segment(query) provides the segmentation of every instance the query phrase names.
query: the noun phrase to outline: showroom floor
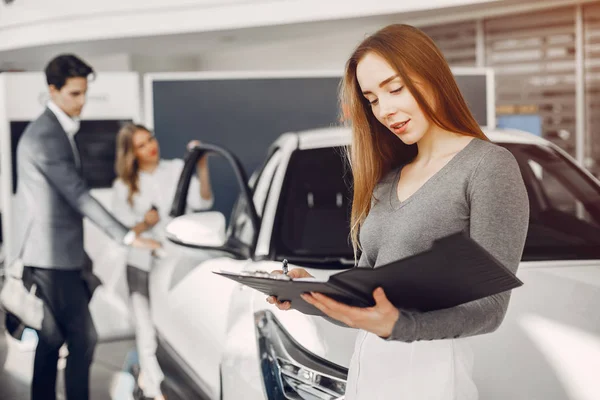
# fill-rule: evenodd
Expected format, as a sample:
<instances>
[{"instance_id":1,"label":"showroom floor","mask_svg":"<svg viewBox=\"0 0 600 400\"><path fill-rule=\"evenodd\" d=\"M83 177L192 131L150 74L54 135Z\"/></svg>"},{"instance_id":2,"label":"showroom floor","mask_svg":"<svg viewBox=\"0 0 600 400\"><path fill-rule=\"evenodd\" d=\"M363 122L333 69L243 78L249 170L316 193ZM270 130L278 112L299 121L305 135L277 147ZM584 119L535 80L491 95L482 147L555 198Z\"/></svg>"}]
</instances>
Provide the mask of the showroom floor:
<instances>
[{"instance_id":1,"label":"showroom floor","mask_svg":"<svg viewBox=\"0 0 600 400\"><path fill-rule=\"evenodd\" d=\"M117 342L99 344L96 349L95 360L92 367L91 386L91 395L90 400L131 400L131 389L132 379L130 375L122 372L131 352L134 348L134 343L131 339ZM4 314L0 311L0 400L29 400L29 385L33 368L33 345L29 342L18 342L6 334L4 327ZM63 381L62 373L59 372L58 395L57 400L64 400ZM59 369L64 361L60 360Z\"/></svg>"}]
</instances>

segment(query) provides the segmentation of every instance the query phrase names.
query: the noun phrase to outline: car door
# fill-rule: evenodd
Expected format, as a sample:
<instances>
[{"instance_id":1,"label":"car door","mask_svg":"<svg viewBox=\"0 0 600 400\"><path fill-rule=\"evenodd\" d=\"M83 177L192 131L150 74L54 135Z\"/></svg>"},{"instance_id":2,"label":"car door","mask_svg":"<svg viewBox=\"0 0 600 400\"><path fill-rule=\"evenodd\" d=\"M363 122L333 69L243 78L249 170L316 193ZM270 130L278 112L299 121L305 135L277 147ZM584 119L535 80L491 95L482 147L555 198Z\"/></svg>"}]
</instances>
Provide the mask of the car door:
<instances>
[{"instance_id":1,"label":"car door","mask_svg":"<svg viewBox=\"0 0 600 400\"><path fill-rule=\"evenodd\" d=\"M600 314L596 311L600 300L600 187L596 181L552 146L527 144L504 144L518 160L530 200L530 226L518 275L525 285L513 291L507 314L503 323L496 333L469 338L475 351L475 378L482 399L499 399L591 400L599 397L600 389L597 373L600 369Z\"/></svg>"},{"instance_id":2,"label":"car door","mask_svg":"<svg viewBox=\"0 0 600 400\"><path fill-rule=\"evenodd\" d=\"M226 270L241 271L251 261L251 255L235 257L223 251L213 251L209 249L194 249L171 242L168 246L169 254L176 254L177 260L170 260L172 272L160 278L170 281L169 287L161 292L166 299L168 315L163 315L162 326L168 324L169 337L165 339L197 376L205 392L214 398L218 393L220 385L219 368L226 337L227 321L231 318L228 314L230 305L236 294L237 283L214 274L213 271ZM244 246L251 247L257 234L256 225L252 223L252 216L244 196L240 196L233 209L228 230L228 242L238 248ZM273 149L265 164L251 180L253 208L262 211L271 179L279 164L280 156L279 149Z\"/></svg>"}]
</instances>

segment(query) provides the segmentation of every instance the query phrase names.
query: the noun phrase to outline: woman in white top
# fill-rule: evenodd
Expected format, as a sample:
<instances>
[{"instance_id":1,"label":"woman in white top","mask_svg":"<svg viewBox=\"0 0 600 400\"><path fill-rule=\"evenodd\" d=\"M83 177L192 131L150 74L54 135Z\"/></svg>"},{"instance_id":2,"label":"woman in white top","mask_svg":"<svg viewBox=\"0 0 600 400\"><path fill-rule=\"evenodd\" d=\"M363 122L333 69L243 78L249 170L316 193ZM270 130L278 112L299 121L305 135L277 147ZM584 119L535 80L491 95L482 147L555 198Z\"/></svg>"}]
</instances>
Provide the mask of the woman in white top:
<instances>
[{"instance_id":1,"label":"woman in white top","mask_svg":"<svg viewBox=\"0 0 600 400\"><path fill-rule=\"evenodd\" d=\"M165 228L170 219L169 214L184 163L181 159L165 160L160 158L160 148L154 135L142 125L127 124L119 131L117 141L116 172L118 177L113 184L113 198L112 207L114 215L124 224L131 227L139 235L160 241L164 239ZM160 385L164 377L156 358L156 338L150 317L148 293L148 272L152 266L153 258L150 253L139 251L130 251L128 258L127 277L136 329L136 339L140 364L140 376L138 382L145 398L162 399ZM193 178L189 189L187 201L188 208L192 210L208 209L214 204L206 155L197 162L197 177ZM188 144L188 148L199 142L193 141Z\"/></svg>"}]
</instances>

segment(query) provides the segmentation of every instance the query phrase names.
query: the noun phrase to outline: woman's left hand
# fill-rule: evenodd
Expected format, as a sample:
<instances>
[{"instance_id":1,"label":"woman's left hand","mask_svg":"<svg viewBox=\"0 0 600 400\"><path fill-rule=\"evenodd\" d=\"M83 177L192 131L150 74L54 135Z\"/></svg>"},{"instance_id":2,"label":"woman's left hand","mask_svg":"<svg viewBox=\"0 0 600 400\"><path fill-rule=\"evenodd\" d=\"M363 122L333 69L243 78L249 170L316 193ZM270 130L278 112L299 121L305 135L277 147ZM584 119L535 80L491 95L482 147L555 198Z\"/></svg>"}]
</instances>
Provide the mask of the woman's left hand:
<instances>
[{"instance_id":1,"label":"woman's left hand","mask_svg":"<svg viewBox=\"0 0 600 400\"><path fill-rule=\"evenodd\" d=\"M191 140L187 145L186 147L188 151L192 150L195 146L197 146L201 145L201 142L198 140Z\"/></svg>"},{"instance_id":2,"label":"woman's left hand","mask_svg":"<svg viewBox=\"0 0 600 400\"><path fill-rule=\"evenodd\" d=\"M373 295L376 304L372 307L363 308L350 306L336 301L322 294L313 292L309 294L303 294L302 298L310 304L314 306L328 316L340 321L350 327L365 330L375 334L383 338L389 337L392 333L395 324L399 317L400 312L387 298L382 288L378 288L374 290Z\"/></svg>"},{"instance_id":3,"label":"woman's left hand","mask_svg":"<svg viewBox=\"0 0 600 400\"><path fill-rule=\"evenodd\" d=\"M187 150L189 151L195 147L201 145L201 142L198 140L191 140L187 145ZM207 162L207 154L206 154L199 159L198 159L197 163L199 167L203 167L206 166Z\"/></svg>"}]
</instances>

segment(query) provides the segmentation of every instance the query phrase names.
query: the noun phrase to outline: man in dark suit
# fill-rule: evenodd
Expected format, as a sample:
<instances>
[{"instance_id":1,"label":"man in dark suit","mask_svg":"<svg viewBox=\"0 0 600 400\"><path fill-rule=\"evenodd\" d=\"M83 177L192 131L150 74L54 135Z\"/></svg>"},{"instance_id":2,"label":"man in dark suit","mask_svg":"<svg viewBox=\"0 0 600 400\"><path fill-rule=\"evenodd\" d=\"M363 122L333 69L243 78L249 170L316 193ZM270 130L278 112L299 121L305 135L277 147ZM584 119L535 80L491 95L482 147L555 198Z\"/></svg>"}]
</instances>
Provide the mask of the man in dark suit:
<instances>
[{"instance_id":1,"label":"man in dark suit","mask_svg":"<svg viewBox=\"0 0 600 400\"><path fill-rule=\"evenodd\" d=\"M135 233L124 226L90 195L89 190L81 174L79 156L74 138L79 128L79 117L85 103L89 76L93 74L93 69L74 55L61 55L50 61L45 70L51 100L42 114L27 127L17 146L17 173L18 183L15 206L15 247L11 254L20 257L24 265L23 280L26 287L37 286L37 295L44 301L44 317L35 356L32 386L32 400L55 400L57 365L60 347L66 342L69 351L65 373L66 396L68 400L85 400L89 398L89 373L97 338L88 306L91 291L82 273L91 262L84 250L83 217L87 217L111 237L122 244L150 249L160 247L157 242L137 237Z\"/></svg>"}]
</instances>

